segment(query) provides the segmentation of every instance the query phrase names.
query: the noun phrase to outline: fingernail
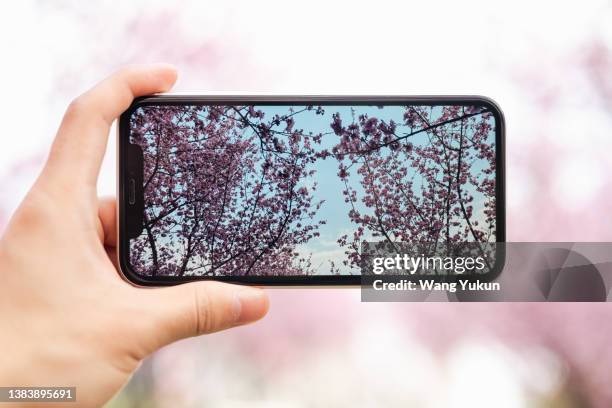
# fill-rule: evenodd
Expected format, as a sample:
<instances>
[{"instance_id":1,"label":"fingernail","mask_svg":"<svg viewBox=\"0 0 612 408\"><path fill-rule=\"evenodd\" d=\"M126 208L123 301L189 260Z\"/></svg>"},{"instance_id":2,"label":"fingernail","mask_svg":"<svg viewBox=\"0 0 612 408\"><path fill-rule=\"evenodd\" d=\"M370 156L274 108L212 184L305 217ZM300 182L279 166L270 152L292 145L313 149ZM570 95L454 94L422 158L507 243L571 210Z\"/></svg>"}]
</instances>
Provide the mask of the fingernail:
<instances>
[{"instance_id":1,"label":"fingernail","mask_svg":"<svg viewBox=\"0 0 612 408\"><path fill-rule=\"evenodd\" d=\"M239 324L251 322L259 319L265 315L268 309L268 298L266 294L263 290L255 288L242 288L236 294L236 303L235 308L237 317L235 321Z\"/></svg>"},{"instance_id":2,"label":"fingernail","mask_svg":"<svg viewBox=\"0 0 612 408\"><path fill-rule=\"evenodd\" d=\"M174 65L169 63L163 62L153 62L155 63L151 63L150 66L155 69L165 69L170 70L177 71L177 67Z\"/></svg>"}]
</instances>

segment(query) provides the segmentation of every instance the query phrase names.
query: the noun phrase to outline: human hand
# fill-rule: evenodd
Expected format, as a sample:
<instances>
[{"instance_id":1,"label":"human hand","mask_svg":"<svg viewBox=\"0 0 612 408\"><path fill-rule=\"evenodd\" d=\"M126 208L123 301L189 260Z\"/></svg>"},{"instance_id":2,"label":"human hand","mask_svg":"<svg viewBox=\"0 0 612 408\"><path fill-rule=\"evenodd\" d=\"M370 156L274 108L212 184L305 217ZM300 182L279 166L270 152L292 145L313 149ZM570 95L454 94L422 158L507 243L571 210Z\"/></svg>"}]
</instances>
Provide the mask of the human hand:
<instances>
[{"instance_id":1,"label":"human hand","mask_svg":"<svg viewBox=\"0 0 612 408\"><path fill-rule=\"evenodd\" d=\"M142 359L163 346L186 337L209 333L254 321L264 316L268 308L268 298L261 289L214 282L197 282L166 288L135 288L120 278L115 267L116 223L115 200L97 200L96 184L100 167L105 152L110 125L115 118L128 108L134 97L169 90L176 79L176 71L170 66L158 64L124 69L106 79L74 101L66 112L43 171L13 216L0 242L0 346L3 353L0 366L0 386L76 386L77 401L74 407L100 406L110 399L127 381Z\"/></svg>"}]
</instances>

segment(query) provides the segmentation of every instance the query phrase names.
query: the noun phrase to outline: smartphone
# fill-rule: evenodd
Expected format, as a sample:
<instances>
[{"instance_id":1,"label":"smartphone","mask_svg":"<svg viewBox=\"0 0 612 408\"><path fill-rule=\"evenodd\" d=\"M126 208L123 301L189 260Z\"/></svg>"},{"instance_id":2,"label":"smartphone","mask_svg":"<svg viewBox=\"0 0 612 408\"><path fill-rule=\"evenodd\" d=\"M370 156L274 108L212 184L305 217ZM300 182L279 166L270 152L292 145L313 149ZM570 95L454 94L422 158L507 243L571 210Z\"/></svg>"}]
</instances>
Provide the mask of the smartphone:
<instances>
[{"instance_id":1,"label":"smartphone","mask_svg":"<svg viewBox=\"0 0 612 408\"><path fill-rule=\"evenodd\" d=\"M138 98L118 120L118 256L122 275L133 284L145 286L167 285L206 279L264 285L354 285L360 283L360 248L364 242L505 242L504 122L501 110L491 99L475 96L205 96L167 94Z\"/></svg>"}]
</instances>

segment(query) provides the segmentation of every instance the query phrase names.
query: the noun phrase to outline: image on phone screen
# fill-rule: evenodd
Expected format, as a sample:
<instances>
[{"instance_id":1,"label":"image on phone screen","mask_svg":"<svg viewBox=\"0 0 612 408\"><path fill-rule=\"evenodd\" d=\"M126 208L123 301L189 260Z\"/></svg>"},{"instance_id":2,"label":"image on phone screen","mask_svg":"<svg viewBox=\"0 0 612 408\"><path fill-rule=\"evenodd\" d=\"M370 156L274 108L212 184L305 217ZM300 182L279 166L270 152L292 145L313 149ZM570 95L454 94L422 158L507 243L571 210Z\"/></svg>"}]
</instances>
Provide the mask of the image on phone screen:
<instances>
[{"instance_id":1,"label":"image on phone screen","mask_svg":"<svg viewBox=\"0 0 612 408\"><path fill-rule=\"evenodd\" d=\"M143 214L138 235L129 238L127 258L132 272L144 277L359 276L360 248L364 241L409 242L495 242L501 239L498 229L499 193L498 165L499 117L493 105L475 100L467 103L346 102L294 103L280 102L234 103L143 103L129 112L129 144L142 151L141 193Z\"/></svg>"}]
</instances>

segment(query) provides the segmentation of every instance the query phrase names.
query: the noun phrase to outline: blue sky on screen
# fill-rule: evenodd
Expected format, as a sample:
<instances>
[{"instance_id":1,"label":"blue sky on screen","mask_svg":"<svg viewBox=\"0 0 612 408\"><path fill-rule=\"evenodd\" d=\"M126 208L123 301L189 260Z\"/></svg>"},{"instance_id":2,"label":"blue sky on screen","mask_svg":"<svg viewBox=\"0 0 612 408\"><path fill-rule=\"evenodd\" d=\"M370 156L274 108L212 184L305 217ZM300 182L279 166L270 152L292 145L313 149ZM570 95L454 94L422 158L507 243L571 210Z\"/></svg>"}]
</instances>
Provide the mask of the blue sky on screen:
<instances>
[{"instance_id":1,"label":"blue sky on screen","mask_svg":"<svg viewBox=\"0 0 612 408\"><path fill-rule=\"evenodd\" d=\"M345 187L338 175L338 161L330 157L325 160L318 160L315 164L316 174L308 183L317 182L317 189L314 200L325 200L317 215L317 219L324 219L327 223L319 228L320 238L312 240L298 248L298 252L305 256L312 255L313 266L319 274L329 274L329 261L333 261L340 269L341 273L358 273L358 270L351 270L341 264L346 258L345 249L336 242L344 234L351 235L356 227L349 219L350 204L345 201L342 192ZM406 107L387 105L383 107L373 106L344 106L328 105L323 107L326 112L322 115L315 115L313 110L294 116L295 122L294 129L303 129L305 134L323 134L321 149L331 149L338 141L338 137L331 130L332 114L339 113L344 125L351 123L353 116L356 120L361 115L375 117L388 123L392 120L401 125L403 118ZM484 220L484 197L474 190L473 186L468 186L465 190L474 196L474 219ZM277 114L281 116L287 114L289 106L257 106L256 109L265 112L264 119L268 120ZM363 189L353 171L350 178L350 187L358 192L357 197L363 196ZM485 160L475 160L471 168L476 172L482 170L485 164ZM415 144L429 142L425 133L409 140ZM435 118L439 115L441 107L433 107L431 117ZM490 144L496 142L493 130L489 137ZM355 203L358 209L367 211L361 203ZM293 106L295 111L302 110L304 106ZM417 175L413 182L418 186L419 180ZM247 135L252 133L247 129Z\"/></svg>"}]
</instances>

